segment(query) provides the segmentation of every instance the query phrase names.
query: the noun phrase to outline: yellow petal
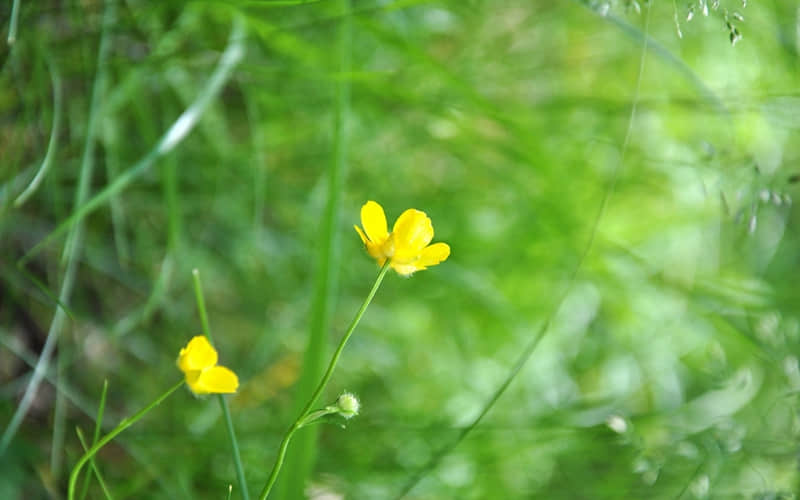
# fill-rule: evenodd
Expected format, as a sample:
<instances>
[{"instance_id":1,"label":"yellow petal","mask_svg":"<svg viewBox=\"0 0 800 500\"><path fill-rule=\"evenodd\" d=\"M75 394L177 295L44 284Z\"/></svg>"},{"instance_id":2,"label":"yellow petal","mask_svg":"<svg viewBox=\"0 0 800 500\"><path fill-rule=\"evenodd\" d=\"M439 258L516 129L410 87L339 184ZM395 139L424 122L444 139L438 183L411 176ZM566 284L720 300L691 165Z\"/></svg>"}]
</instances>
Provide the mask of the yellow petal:
<instances>
[{"instance_id":1,"label":"yellow petal","mask_svg":"<svg viewBox=\"0 0 800 500\"><path fill-rule=\"evenodd\" d=\"M449 257L450 253L450 247L445 243L436 243L427 247L421 252L419 260L415 264L421 269L441 263Z\"/></svg>"},{"instance_id":2,"label":"yellow petal","mask_svg":"<svg viewBox=\"0 0 800 500\"><path fill-rule=\"evenodd\" d=\"M217 363L218 357L217 353L206 337L201 335L193 337L185 347L181 349L177 362L179 369L185 373L202 369L213 366Z\"/></svg>"},{"instance_id":3,"label":"yellow petal","mask_svg":"<svg viewBox=\"0 0 800 500\"><path fill-rule=\"evenodd\" d=\"M235 393L239 385L238 378L234 372L227 368L222 366L213 366L200 371L199 376L191 380L187 373L187 383L192 391L196 394L210 394Z\"/></svg>"},{"instance_id":4,"label":"yellow petal","mask_svg":"<svg viewBox=\"0 0 800 500\"><path fill-rule=\"evenodd\" d=\"M408 264L399 263L393 260L391 263L392 270L393 268L397 274L406 277L412 275L415 271L420 270L414 263Z\"/></svg>"},{"instance_id":5,"label":"yellow petal","mask_svg":"<svg viewBox=\"0 0 800 500\"><path fill-rule=\"evenodd\" d=\"M393 260L395 260L400 264L409 263L417 258L422 250L432 240L434 233L431 221L424 212L414 209L408 209L398 218L393 227L394 247L394 251Z\"/></svg>"},{"instance_id":6,"label":"yellow petal","mask_svg":"<svg viewBox=\"0 0 800 500\"><path fill-rule=\"evenodd\" d=\"M366 236L359 226L355 225L354 226L355 230L356 230L360 237L363 243L366 245L368 244L368 241Z\"/></svg>"},{"instance_id":7,"label":"yellow petal","mask_svg":"<svg viewBox=\"0 0 800 500\"><path fill-rule=\"evenodd\" d=\"M192 391L196 393L195 388L199 377L201 373L201 370L192 370L188 371L185 371L185 379L187 384Z\"/></svg>"},{"instance_id":8,"label":"yellow petal","mask_svg":"<svg viewBox=\"0 0 800 500\"><path fill-rule=\"evenodd\" d=\"M387 256L386 254L387 246L386 244L382 245L377 245L367 241L366 247L368 254L377 261L379 266L381 266L385 263Z\"/></svg>"},{"instance_id":9,"label":"yellow petal","mask_svg":"<svg viewBox=\"0 0 800 500\"><path fill-rule=\"evenodd\" d=\"M383 208L377 203L373 201L368 201L361 209L361 220L364 231L371 241L379 245L383 243L388 237L387 223Z\"/></svg>"}]
</instances>

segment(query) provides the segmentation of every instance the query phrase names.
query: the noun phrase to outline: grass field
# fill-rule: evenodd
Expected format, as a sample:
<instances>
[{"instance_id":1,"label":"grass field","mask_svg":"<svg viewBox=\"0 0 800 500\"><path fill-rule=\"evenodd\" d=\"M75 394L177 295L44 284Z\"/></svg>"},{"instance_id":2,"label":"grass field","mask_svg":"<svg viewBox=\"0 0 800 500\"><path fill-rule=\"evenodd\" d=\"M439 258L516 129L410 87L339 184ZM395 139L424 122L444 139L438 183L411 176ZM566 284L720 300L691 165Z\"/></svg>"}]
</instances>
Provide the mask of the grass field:
<instances>
[{"instance_id":1,"label":"grass field","mask_svg":"<svg viewBox=\"0 0 800 500\"><path fill-rule=\"evenodd\" d=\"M306 405L381 270L354 229L368 200L382 204L389 226L409 207L424 211L451 254L444 262L406 276L390 268L310 411L331 407L346 390L360 400L360 415L345 420L336 410L294 433L270 499L791 499L800 491L800 337L797 199L800 194L800 7L787 0L598 1L246 0L187 2L9 0L0 9L0 499L68 498L70 474L76 470L76 498L261 499L285 434ZM193 336L210 335L222 364L239 376L235 395L195 395L184 385L101 448L80 472L75 469L86 448L185 379L175 360ZM401 231L394 229L386 259L399 263Z\"/></svg>"}]
</instances>

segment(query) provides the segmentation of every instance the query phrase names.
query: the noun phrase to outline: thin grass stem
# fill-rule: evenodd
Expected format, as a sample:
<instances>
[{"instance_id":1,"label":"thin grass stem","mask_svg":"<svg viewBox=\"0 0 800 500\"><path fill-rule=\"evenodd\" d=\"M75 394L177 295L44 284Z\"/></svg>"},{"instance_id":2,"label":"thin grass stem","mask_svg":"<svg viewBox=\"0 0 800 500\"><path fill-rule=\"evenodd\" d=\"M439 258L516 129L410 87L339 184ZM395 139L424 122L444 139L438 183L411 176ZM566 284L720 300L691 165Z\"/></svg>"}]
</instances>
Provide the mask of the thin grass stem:
<instances>
[{"instance_id":1,"label":"thin grass stem","mask_svg":"<svg viewBox=\"0 0 800 500\"><path fill-rule=\"evenodd\" d=\"M46 153L44 158L37 172L29 184L25 189L14 201L14 205L17 209L23 204L35 193L53 163L53 159L57 148L57 142L60 131L62 118L63 98L63 93L61 77L57 67L54 62L48 60L47 66L51 76L51 83L53 90L53 116L50 136Z\"/></svg>"},{"instance_id":2,"label":"thin grass stem","mask_svg":"<svg viewBox=\"0 0 800 500\"><path fill-rule=\"evenodd\" d=\"M113 498L100 472L95 463L94 458L90 458L90 470L94 473L107 500L112 500ZM88 448L84 436L80 428L76 428L76 432L79 440L84 451L85 454L88 450ZM88 481L89 475L87 475L84 484L88 489ZM83 494L85 497L85 492Z\"/></svg>"},{"instance_id":3,"label":"thin grass stem","mask_svg":"<svg viewBox=\"0 0 800 500\"><path fill-rule=\"evenodd\" d=\"M68 485L68 500L73 500L75 497L75 489L78 477L83 466L104 446L122 432L137 422L150 411L161 403L174 392L182 386L185 381L181 380L147 406L129 418L123 419L114 429L104 436L83 455L78 461L71 472Z\"/></svg>"},{"instance_id":4,"label":"thin grass stem","mask_svg":"<svg viewBox=\"0 0 800 500\"><path fill-rule=\"evenodd\" d=\"M20 8L20 0L14 0L12 6L9 27L9 33L7 38L7 42L9 46L13 45L16 41L17 35L19 14Z\"/></svg>"},{"instance_id":5,"label":"thin grass stem","mask_svg":"<svg viewBox=\"0 0 800 500\"><path fill-rule=\"evenodd\" d=\"M350 81L346 78L337 78L334 83L335 90L332 155L327 167L327 193L326 206L322 218L316 266L315 284L310 316L308 345L304 356L303 369L297 389L294 412L308 396L323 370L329 341L330 317L336 295L339 265L339 213L347 167L348 146L347 123L350 112ZM301 498L305 495L306 480L312 471L317 441L318 429L310 429L297 436L296 443L287 459L287 474L278 485L278 498ZM336 34L336 64L340 73L347 76L351 66L351 40L352 22L349 16L344 16ZM337 7L344 12L350 12L350 0L339 0ZM302 413L309 411L307 406Z\"/></svg>"},{"instance_id":6,"label":"thin grass stem","mask_svg":"<svg viewBox=\"0 0 800 500\"><path fill-rule=\"evenodd\" d=\"M53 434L51 443L50 470L53 477L57 479L61 477L62 459L62 455L64 448L66 429L67 405L67 399L65 394L57 390L55 399L53 415ZM67 367L72 347L65 342L61 342L61 347L57 353L56 368L56 373L57 381L60 382L67 378Z\"/></svg>"},{"instance_id":7,"label":"thin grass stem","mask_svg":"<svg viewBox=\"0 0 800 500\"><path fill-rule=\"evenodd\" d=\"M102 94L110 45L109 35L115 14L114 0L106 0L101 38L98 50L98 68L92 91L86 136L75 202L76 211L86 203L94 165L95 129L102 102ZM0 440L0 457L4 454L28 412L44 376L66 320L66 313L64 307L57 307L43 347L32 376L14 413ZM66 263L66 268L59 296L59 302L68 305L76 278L78 259L82 245L84 227L81 222L64 227L70 230L63 255Z\"/></svg>"},{"instance_id":8,"label":"thin grass stem","mask_svg":"<svg viewBox=\"0 0 800 500\"><path fill-rule=\"evenodd\" d=\"M172 150L191 132L214 98L218 95L225 83L230 79L235 68L244 56L245 50L244 40L245 24L243 19L237 15L234 20L233 27L227 46L208 82L192 104L185 110L165 133L154 147L132 167L124 172L97 194L77 208L66 220L61 223L49 234L30 249L18 262L21 266L42 251L46 246L126 188L136 179L147 171L158 159Z\"/></svg>"},{"instance_id":9,"label":"thin grass stem","mask_svg":"<svg viewBox=\"0 0 800 500\"><path fill-rule=\"evenodd\" d=\"M108 379L104 380L100 399L92 442L92 446L97 443L101 431L107 395L108 385ZM86 475L80 495L81 500L85 498L87 494L90 480L90 476ZM94 458L90 458L90 463L91 467L96 470ZM100 481L99 471L97 472L98 481Z\"/></svg>"},{"instance_id":10,"label":"thin grass stem","mask_svg":"<svg viewBox=\"0 0 800 500\"><path fill-rule=\"evenodd\" d=\"M484 404L479 413L467 426L462 429L454 440L437 451L422 468L418 470L404 486L395 499L399 500L403 498L430 472L475 429L494 406L520 372L532 355L547 332L553 319L575 283L577 276L594 245L600 222L606 211L612 194L616 188L620 172L623 166L633 129L633 125L639 99L645 59L648 49L648 30L650 15L650 3L646 4L645 23L640 62L628 124L622 145L620 159L614 169L610 183L604 194L594 220L589 238L564 290L535 335L529 341L503 381Z\"/></svg>"}]
</instances>

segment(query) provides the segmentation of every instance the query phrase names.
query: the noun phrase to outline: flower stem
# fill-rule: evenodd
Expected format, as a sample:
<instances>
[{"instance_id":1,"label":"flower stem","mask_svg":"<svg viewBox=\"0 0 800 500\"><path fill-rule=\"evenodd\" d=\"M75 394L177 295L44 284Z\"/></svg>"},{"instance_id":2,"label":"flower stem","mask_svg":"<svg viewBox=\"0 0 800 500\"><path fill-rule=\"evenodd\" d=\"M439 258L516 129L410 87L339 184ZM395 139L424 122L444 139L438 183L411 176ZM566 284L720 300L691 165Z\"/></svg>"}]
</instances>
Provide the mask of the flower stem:
<instances>
[{"instance_id":1,"label":"flower stem","mask_svg":"<svg viewBox=\"0 0 800 500\"><path fill-rule=\"evenodd\" d=\"M319 398L330 380L343 350L345 346L375 295L382 281L389 269L389 261L387 261L381 269L372 288L353 319L333 355L326 371L313 394L298 417L287 431L281 442L276 460L267 482L259 496L259 500L265 500L269 494L278 476L284 460L289 443L295 432L303 426L312 408Z\"/></svg>"},{"instance_id":2,"label":"flower stem","mask_svg":"<svg viewBox=\"0 0 800 500\"><path fill-rule=\"evenodd\" d=\"M104 446L122 432L139 420L184 384L184 380L181 380L151 403L131 417L123 419L115 428L102 438L87 451L78 461L74 467L70 475L68 489L68 500L74 500L76 483L82 467Z\"/></svg>"},{"instance_id":3,"label":"flower stem","mask_svg":"<svg viewBox=\"0 0 800 500\"><path fill-rule=\"evenodd\" d=\"M249 500L249 493L240 454L239 447L234 428L228 403L223 394L218 394L219 403L222 410L231 447L231 451L242 500ZM193 269L192 273L196 300L204 334L209 340L213 344L202 288L202 286L198 269Z\"/></svg>"}]
</instances>

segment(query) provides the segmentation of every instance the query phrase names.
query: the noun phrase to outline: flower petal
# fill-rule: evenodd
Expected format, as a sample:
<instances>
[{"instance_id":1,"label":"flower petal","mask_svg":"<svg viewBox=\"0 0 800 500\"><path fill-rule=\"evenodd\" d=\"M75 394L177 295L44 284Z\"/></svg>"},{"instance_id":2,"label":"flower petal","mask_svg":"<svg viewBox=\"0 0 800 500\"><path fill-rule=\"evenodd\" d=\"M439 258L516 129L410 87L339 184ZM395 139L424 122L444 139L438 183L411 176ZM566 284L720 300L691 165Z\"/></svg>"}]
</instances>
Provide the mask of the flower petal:
<instances>
[{"instance_id":1,"label":"flower petal","mask_svg":"<svg viewBox=\"0 0 800 500\"><path fill-rule=\"evenodd\" d=\"M365 245L369 242L366 236L360 227L356 225L354 225L355 230L356 230L360 237L362 241Z\"/></svg>"},{"instance_id":2,"label":"flower petal","mask_svg":"<svg viewBox=\"0 0 800 500\"><path fill-rule=\"evenodd\" d=\"M387 223L383 208L377 203L371 200L361 207L361 220L364 230L370 241L379 245L383 243L388 237Z\"/></svg>"},{"instance_id":3,"label":"flower petal","mask_svg":"<svg viewBox=\"0 0 800 500\"><path fill-rule=\"evenodd\" d=\"M227 368L222 366L213 366L201 371L198 377L192 382L187 375L187 382L191 390L196 394L210 394L235 393L238 388L239 384L238 378L234 372Z\"/></svg>"},{"instance_id":4,"label":"flower petal","mask_svg":"<svg viewBox=\"0 0 800 500\"><path fill-rule=\"evenodd\" d=\"M186 374L190 371L201 370L205 368L213 366L217 363L218 355L216 351L205 336L200 335L192 338L186 346L187 347L181 349L177 362L178 368Z\"/></svg>"},{"instance_id":5,"label":"flower petal","mask_svg":"<svg viewBox=\"0 0 800 500\"><path fill-rule=\"evenodd\" d=\"M415 271L420 270L414 263L408 264L399 263L393 260L391 262L391 266L395 271L398 275L406 277L411 276Z\"/></svg>"},{"instance_id":6,"label":"flower petal","mask_svg":"<svg viewBox=\"0 0 800 500\"><path fill-rule=\"evenodd\" d=\"M434 236L434 232L431 221L424 212L414 209L409 209L404 211L394 224L393 231L395 250L393 259L401 264L416 260L423 248L425 248Z\"/></svg>"},{"instance_id":7,"label":"flower petal","mask_svg":"<svg viewBox=\"0 0 800 500\"><path fill-rule=\"evenodd\" d=\"M450 247L445 243L436 243L427 247L421 252L420 257L416 264L421 269L425 269L426 267L436 265L442 262L448 258L450 254Z\"/></svg>"}]
</instances>

